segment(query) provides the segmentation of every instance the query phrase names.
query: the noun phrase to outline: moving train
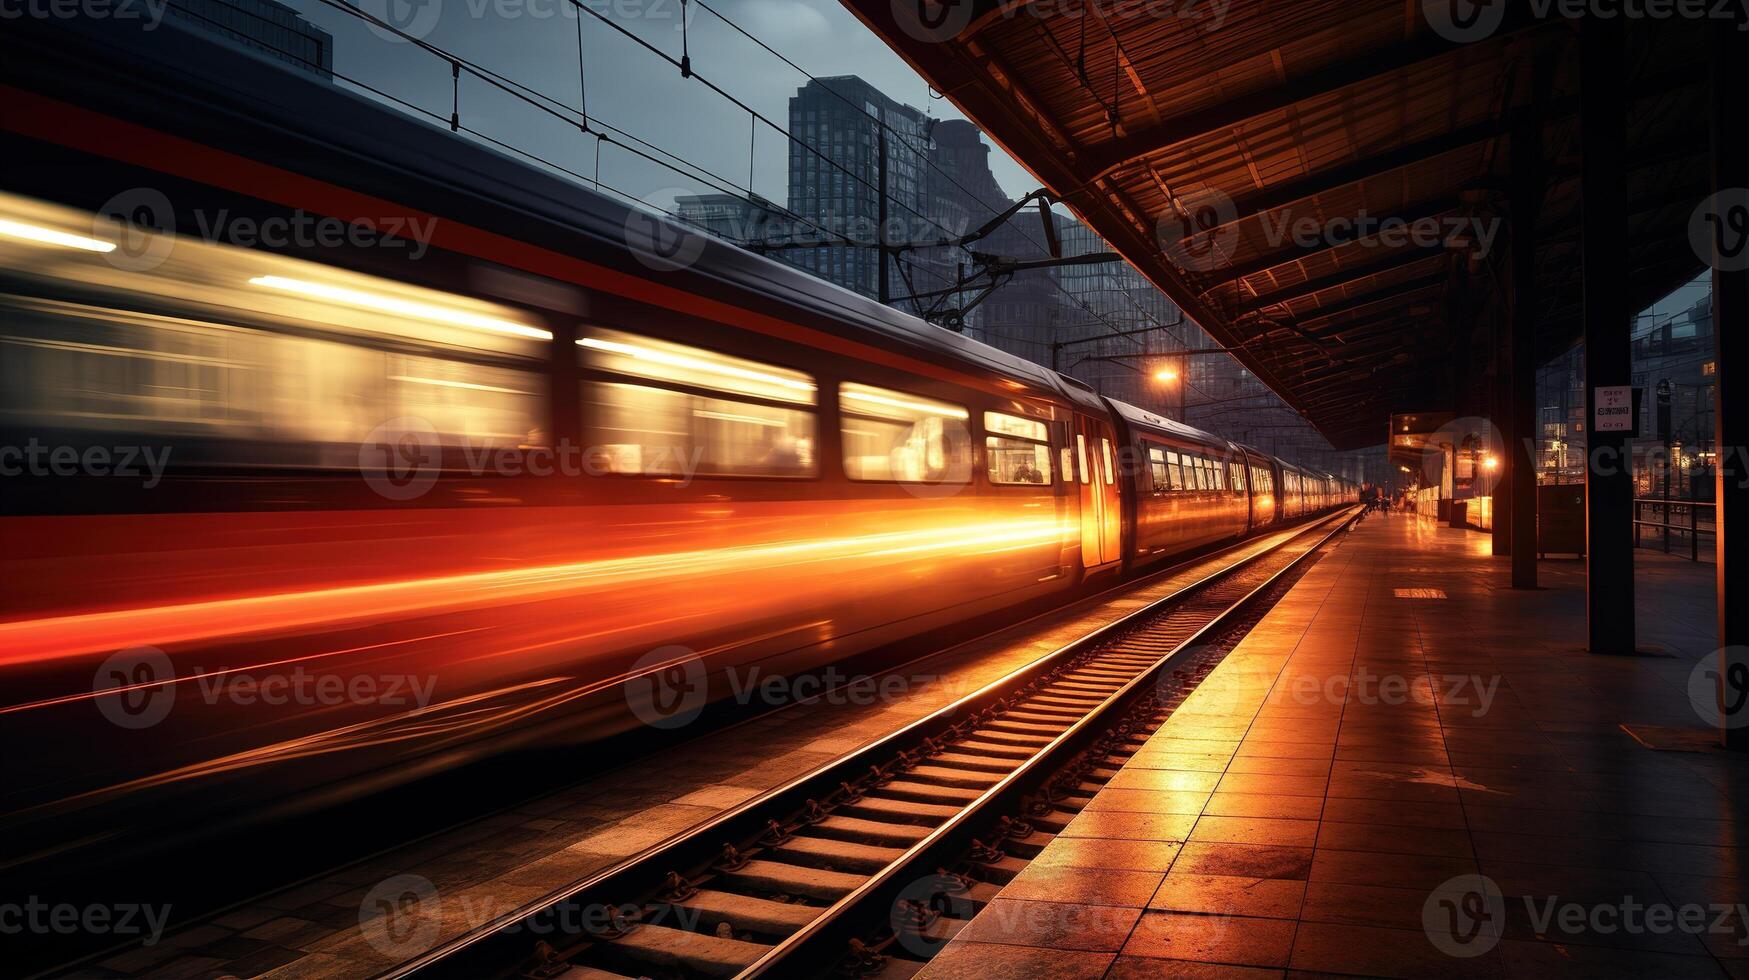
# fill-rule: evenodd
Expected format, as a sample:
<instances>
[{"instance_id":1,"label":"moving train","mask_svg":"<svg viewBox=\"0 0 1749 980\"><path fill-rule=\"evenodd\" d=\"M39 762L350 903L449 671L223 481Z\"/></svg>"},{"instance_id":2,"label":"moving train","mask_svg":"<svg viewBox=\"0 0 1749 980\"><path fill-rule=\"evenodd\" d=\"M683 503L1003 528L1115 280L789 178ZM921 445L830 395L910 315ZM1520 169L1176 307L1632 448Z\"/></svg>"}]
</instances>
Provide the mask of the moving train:
<instances>
[{"instance_id":1,"label":"moving train","mask_svg":"<svg viewBox=\"0 0 1749 980\"><path fill-rule=\"evenodd\" d=\"M994 611L1076 597L1093 585L1354 501L1353 485L1097 394L1083 384L720 242L667 224L562 177L306 73L166 25L148 35L123 22L18 22L0 40L0 458L6 489L0 626L0 729L14 750L0 797L0 824L22 856L106 840L165 815L244 813L266 799L343 796L522 746L591 739L641 723L674 724L673 695L718 697L727 671L797 672Z\"/></svg>"}]
</instances>

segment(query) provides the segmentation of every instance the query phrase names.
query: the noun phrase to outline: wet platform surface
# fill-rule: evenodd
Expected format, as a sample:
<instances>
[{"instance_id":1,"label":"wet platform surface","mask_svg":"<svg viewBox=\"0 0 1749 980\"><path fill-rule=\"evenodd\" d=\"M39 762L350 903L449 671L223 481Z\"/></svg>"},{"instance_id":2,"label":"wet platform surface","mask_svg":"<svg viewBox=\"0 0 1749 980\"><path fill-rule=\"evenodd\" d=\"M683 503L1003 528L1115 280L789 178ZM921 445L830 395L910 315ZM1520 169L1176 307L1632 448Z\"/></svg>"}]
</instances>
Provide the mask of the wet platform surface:
<instances>
[{"instance_id":1,"label":"wet platform surface","mask_svg":"<svg viewBox=\"0 0 1749 980\"><path fill-rule=\"evenodd\" d=\"M1606 657L1584 653L1584 564L1544 560L1541 591L1510 590L1506 559L1490 557L1488 536L1397 514L1369 518L1311 570L1073 822L922 973L928 977L1267 977L1274 976L1749 977L1748 882L1749 757L1710 749L1710 731L1688 694L1692 672L1714 648L1712 567L1640 552L1637 576L1642 657Z\"/></svg>"},{"instance_id":2,"label":"wet platform surface","mask_svg":"<svg viewBox=\"0 0 1749 980\"><path fill-rule=\"evenodd\" d=\"M641 759L505 812L415 842L172 932L159 945L124 949L65 975L104 978L270 977L274 980L323 980L372 976L674 836L931 713L1190 582L1190 575L1175 573L1057 610L890 673L902 683L879 685L879 697L828 698L787 708ZM368 927L363 916L385 894L419 896L411 907L401 903L403 933L387 936L374 917ZM1232 558L1265 550L1298 533L1294 528L1245 543Z\"/></svg>"}]
</instances>

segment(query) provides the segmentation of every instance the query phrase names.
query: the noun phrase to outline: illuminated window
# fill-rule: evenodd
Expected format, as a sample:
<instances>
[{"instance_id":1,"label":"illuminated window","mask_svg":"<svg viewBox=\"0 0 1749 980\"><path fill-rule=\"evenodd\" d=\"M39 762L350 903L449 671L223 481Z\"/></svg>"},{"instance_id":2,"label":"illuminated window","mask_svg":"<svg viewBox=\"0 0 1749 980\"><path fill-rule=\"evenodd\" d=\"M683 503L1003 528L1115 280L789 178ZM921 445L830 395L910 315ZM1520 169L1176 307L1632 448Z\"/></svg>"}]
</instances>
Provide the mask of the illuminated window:
<instances>
[{"instance_id":1,"label":"illuminated window","mask_svg":"<svg viewBox=\"0 0 1749 980\"><path fill-rule=\"evenodd\" d=\"M1073 451L1068 447L1061 448L1061 471L1064 482L1073 482L1074 478L1074 474Z\"/></svg>"},{"instance_id":2,"label":"illuminated window","mask_svg":"<svg viewBox=\"0 0 1749 980\"><path fill-rule=\"evenodd\" d=\"M804 477L815 475L814 414L806 410L709 397L687 392L623 383L599 383L586 387L584 410L594 467L600 472L663 477L714 476Z\"/></svg>"},{"instance_id":3,"label":"illuminated window","mask_svg":"<svg viewBox=\"0 0 1749 980\"><path fill-rule=\"evenodd\" d=\"M492 451L545 442L549 433L546 371L551 335L537 316L505 305L247 248L126 228L87 213L0 192L0 264L14 283L0 303L0 425L177 436L176 465L359 466L360 455L389 427L444 446ZM118 240L145 251L116 254ZM443 455L444 465L464 465L458 453ZM131 263L142 255L154 259L141 269Z\"/></svg>"},{"instance_id":4,"label":"illuminated window","mask_svg":"<svg viewBox=\"0 0 1749 980\"><path fill-rule=\"evenodd\" d=\"M693 475L793 478L816 475L815 384L810 376L796 371L679 344L588 327L578 341L580 361L590 376L583 387L583 419L594 468L605 473L681 478ZM632 383L627 377L656 383Z\"/></svg>"},{"instance_id":5,"label":"illuminated window","mask_svg":"<svg viewBox=\"0 0 1749 980\"><path fill-rule=\"evenodd\" d=\"M1188 466L1184 465L1189 456L1182 457L1175 451L1168 450L1166 455L1171 478L1171 485L1173 489L1189 489L1187 477Z\"/></svg>"},{"instance_id":6,"label":"illuminated window","mask_svg":"<svg viewBox=\"0 0 1749 980\"><path fill-rule=\"evenodd\" d=\"M1076 435L1076 447L1079 465L1079 474L1081 483L1086 484L1090 482L1089 466L1085 436L1081 434Z\"/></svg>"},{"instance_id":7,"label":"illuminated window","mask_svg":"<svg viewBox=\"0 0 1749 980\"><path fill-rule=\"evenodd\" d=\"M91 430L200 437L201 442L177 454L178 461L194 464L358 465L359 450L385 422L401 419L437 444L491 451L546 441L546 378L535 369L452 360L441 352L399 353L332 340L94 306L13 296L0 299L7 337L0 337L0 420Z\"/></svg>"},{"instance_id":8,"label":"illuminated window","mask_svg":"<svg viewBox=\"0 0 1749 980\"><path fill-rule=\"evenodd\" d=\"M1712 361L1702 362L1701 369L1702 376L1714 376L1716 373L1716 362Z\"/></svg>"},{"instance_id":9,"label":"illuminated window","mask_svg":"<svg viewBox=\"0 0 1749 980\"><path fill-rule=\"evenodd\" d=\"M1048 445L1048 429L1043 422L987 411L985 416L987 471L992 483L1000 485L1047 485L1052 482L1050 449Z\"/></svg>"},{"instance_id":10,"label":"illuminated window","mask_svg":"<svg viewBox=\"0 0 1749 980\"><path fill-rule=\"evenodd\" d=\"M965 423L970 415L964 408L899 391L846 382L839 389L845 472L850 479L907 482L965 482L971 477L970 440Z\"/></svg>"},{"instance_id":11,"label":"illuminated window","mask_svg":"<svg viewBox=\"0 0 1749 980\"><path fill-rule=\"evenodd\" d=\"M1113 450L1109 440L1101 438L1101 445L1104 482L1109 485L1115 482Z\"/></svg>"},{"instance_id":12,"label":"illuminated window","mask_svg":"<svg viewBox=\"0 0 1749 980\"><path fill-rule=\"evenodd\" d=\"M1167 464L1165 451L1157 446L1148 448L1149 469L1152 487L1155 491L1165 491L1171 488L1170 477Z\"/></svg>"}]
</instances>

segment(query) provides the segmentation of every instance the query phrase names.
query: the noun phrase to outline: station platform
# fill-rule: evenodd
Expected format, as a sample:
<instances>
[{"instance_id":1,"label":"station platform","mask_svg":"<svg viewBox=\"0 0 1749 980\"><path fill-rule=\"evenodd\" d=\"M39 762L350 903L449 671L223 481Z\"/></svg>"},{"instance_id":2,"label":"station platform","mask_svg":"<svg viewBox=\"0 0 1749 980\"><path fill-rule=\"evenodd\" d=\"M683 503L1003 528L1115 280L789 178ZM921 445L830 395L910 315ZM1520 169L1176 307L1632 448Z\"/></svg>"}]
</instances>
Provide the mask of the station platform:
<instances>
[{"instance_id":1,"label":"station platform","mask_svg":"<svg viewBox=\"0 0 1749 980\"><path fill-rule=\"evenodd\" d=\"M1749 977L1749 888L1743 811L1749 807L1749 757L1720 751L1688 693L1690 676L1714 647L1712 567L1645 553L1636 555L1641 656L1609 657L1584 652L1584 563L1544 560L1539 591L1510 590L1506 558L1491 558L1489 536L1400 515L1370 517L1314 566L1093 800L919 975L934 978L978 977L1561 976Z\"/></svg>"}]
</instances>

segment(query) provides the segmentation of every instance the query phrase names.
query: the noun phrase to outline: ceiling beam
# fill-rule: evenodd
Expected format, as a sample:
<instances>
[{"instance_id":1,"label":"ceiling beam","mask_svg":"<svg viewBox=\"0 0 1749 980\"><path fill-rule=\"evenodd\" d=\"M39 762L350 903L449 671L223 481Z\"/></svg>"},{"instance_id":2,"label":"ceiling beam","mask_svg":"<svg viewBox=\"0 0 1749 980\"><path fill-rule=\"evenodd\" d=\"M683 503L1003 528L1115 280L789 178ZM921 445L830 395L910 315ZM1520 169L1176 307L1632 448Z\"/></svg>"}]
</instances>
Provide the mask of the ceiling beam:
<instances>
[{"instance_id":1,"label":"ceiling beam","mask_svg":"<svg viewBox=\"0 0 1749 980\"><path fill-rule=\"evenodd\" d=\"M1384 258L1364 265L1344 269L1266 294L1232 311L1233 317L1243 317L1276 307L1286 306L1309 299L1319 293L1346 286L1358 281L1387 273L1431 259L1441 254L1436 250L1417 248L1401 248L1394 250Z\"/></svg>"},{"instance_id":2,"label":"ceiling beam","mask_svg":"<svg viewBox=\"0 0 1749 980\"><path fill-rule=\"evenodd\" d=\"M1307 259L1316 255L1373 240L1369 238L1360 238L1333 245L1321 241L1303 245L1291 245L1218 270L1222 279L1203 288L1200 294L1205 296L1217 290L1288 263ZM1439 216L1459 208L1462 204L1455 198L1443 197L1409 206L1394 214L1378 216L1377 222L1413 222ZM1406 245L1402 249L1413 249L1429 252L1444 250L1442 244L1432 246Z\"/></svg>"},{"instance_id":3,"label":"ceiling beam","mask_svg":"<svg viewBox=\"0 0 1749 980\"><path fill-rule=\"evenodd\" d=\"M1219 105L1165 120L1158 124L1138 129L1122 137L1089 148L1079 166L1088 183L1099 181L1143 158L1155 155L1219 130L1386 75L1459 52L1499 43L1513 36L1515 31L1502 29L1486 42L1450 42L1433 32L1286 80L1280 85L1228 99Z\"/></svg>"}]
</instances>

